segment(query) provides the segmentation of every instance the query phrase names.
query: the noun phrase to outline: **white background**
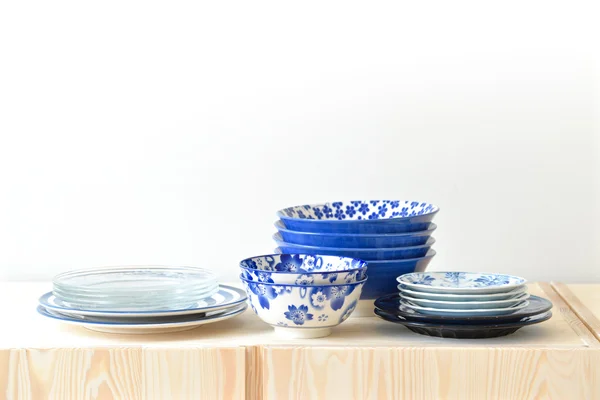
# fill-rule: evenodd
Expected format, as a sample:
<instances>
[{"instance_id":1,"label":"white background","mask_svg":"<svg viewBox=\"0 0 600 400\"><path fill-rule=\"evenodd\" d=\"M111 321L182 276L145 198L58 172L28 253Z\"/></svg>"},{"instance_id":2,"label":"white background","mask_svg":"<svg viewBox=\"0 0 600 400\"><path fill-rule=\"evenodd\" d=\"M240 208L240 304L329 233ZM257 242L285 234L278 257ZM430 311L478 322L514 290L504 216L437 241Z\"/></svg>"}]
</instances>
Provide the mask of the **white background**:
<instances>
[{"instance_id":1,"label":"white background","mask_svg":"<svg viewBox=\"0 0 600 400\"><path fill-rule=\"evenodd\" d=\"M0 279L45 279L71 268L129 264L199 265L218 269L223 279L235 279L240 258L272 252L275 211L285 206L341 199L417 199L439 204L436 256L430 270L483 270L520 274L531 280L600 281L600 140L594 124L598 80L593 57L598 44L592 31L596 12L584 2L425 2L421 5L373 2L206 2L169 1L136 3L122 0L95 2L78 1L2 2L0 15Z\"/></svg>"}]
</instances>

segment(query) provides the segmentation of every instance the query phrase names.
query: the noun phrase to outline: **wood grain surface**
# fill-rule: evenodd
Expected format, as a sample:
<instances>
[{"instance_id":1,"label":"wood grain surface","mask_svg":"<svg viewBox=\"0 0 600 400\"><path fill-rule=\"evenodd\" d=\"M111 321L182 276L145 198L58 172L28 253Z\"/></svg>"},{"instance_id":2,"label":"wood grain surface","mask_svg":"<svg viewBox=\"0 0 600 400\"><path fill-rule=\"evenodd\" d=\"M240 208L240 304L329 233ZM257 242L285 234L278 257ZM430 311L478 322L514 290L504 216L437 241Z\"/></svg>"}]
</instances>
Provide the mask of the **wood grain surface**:
<instances>
[{"instance_id":1,"label":"wood grain surface","mask_svg":"<svg viewBox=\"0 0 600 400\"><path fill-rule=\"evenodd\" d=\"M600 399L600 349L570 349L453 348L307 348L285 348L265 347L263 351L264 367L264 399L331 399L335 398L352 399L516 399Z\"/></svg>"},{"instance_id":2,"label":"wood grain surface","mask_svg":"<svg viewBox=\"0 0 600 400\"><path fill-rule=\"evenodd\" d=\"M553 282L552 286L570 307L579 318L596 337L600 341L600 285L588 284L566 284Z\"/></svg>"},{"instance_id":3,"label":"wood grain surface","mask_svg":"<svg viewBox=\"0 0 600 400\"><path fill-rule=\"evenodd\" d=\"M544 323L522 329L506 337L478 340L441 339L416 334L401 326L372 317L349 319L326 338L289 340L277 337L271 328L250 312L229 320L188 331L159 335L118 335L93 332L44 318L35 313L35 300L45 289L44 283L0 283L0 303L7 323L0 338L0 399L125 399L129 400L146 399L348 399L600 399L600 342L576 313L549 284L530 284L530 292L550 299L554 304L553 317Z\"/></svg>"}]
</instances>

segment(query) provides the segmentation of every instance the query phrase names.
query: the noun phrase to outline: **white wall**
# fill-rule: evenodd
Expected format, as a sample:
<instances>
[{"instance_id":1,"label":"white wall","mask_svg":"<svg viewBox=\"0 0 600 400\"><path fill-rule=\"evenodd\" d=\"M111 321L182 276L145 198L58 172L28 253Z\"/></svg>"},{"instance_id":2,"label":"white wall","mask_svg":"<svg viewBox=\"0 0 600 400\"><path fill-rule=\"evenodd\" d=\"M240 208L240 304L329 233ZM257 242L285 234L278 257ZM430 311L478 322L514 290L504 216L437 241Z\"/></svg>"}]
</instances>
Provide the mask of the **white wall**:
<instances>
[{"instance_id":1,"label":"white wall","mask_svg":"<svg viewBox=\"0 0 600 400\"><path fill-rule=\"evenodd\" d=\"M0 279L46 279L63 270L103 265L144 264L200 265L218 269L224 279L235 279L238 259L271 251L275 211L285 206L339 199L418 198L439 204L437 255L429 269L482 270L516 273L533 280L600 281L600 164L600 140L594 129L594 94L599 94L593 59L592 9L580 2L455 2L411 4L300 2L142 2L25 1L0 4Z\"/></svg>"}]
</instances>

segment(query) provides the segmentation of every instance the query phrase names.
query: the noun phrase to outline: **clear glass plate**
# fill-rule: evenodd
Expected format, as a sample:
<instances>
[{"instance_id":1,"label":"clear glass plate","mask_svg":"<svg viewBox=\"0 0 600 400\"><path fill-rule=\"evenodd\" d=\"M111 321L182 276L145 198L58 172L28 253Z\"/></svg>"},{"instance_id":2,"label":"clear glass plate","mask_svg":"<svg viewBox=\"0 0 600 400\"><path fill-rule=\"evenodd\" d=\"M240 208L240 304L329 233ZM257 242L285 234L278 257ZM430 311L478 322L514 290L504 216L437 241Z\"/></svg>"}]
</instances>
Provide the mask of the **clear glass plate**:
<instances>
[{"instance_id":1,"label":"clear glass plate","mask_svg":"<svg viewBox=\"0 0 600 400\"><path fill-rule=\"evenodd\" d=\"M175 291L200 285L206 285L216 281L216 275L211 271L205 268L187 267L141 266L126 266L124 267L113 267L77 270L57 275L53 280L53 285L58 288L70 291L80 291L92 293L125 293L151 291Z\"/></svg>"}]
</instances>

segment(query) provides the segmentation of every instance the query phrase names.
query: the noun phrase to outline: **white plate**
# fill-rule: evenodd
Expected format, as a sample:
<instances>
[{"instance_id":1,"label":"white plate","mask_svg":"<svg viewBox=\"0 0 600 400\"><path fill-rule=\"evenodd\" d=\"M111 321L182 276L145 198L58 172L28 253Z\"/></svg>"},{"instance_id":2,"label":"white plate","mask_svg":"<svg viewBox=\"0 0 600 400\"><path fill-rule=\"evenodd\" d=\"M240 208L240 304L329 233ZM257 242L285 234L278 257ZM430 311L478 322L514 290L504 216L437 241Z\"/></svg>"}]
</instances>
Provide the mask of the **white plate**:
<instances>
[{"instance_id":1,"label":"white plate","mask_svg":"<svg viewBox=\"0 0 600 400\"><path fill-rule=\"evenodd\" d=\"M400 284L397 287L401 295L404 295L415 298L427 299L437 301L460 301L464 302L479 301L493 301L510 299L521 295L527 292L527 286L523 285L511 291L504 293L482 294L463 294L441 293L434 293L415 291L409 289Z\"/></svg>"},{"instance_id":2,"label":"white plate","mask_svg":"<svg viewBox=\"0 0 600 400\"><path fill-rule=\"evenodd\" d=\"M110 317L116 316L127 317L133 317L172 316L205 313L230 308L247 300L247 296L244 290L227 285L220 285L218 292L210 297L200 301L193 307L184 309L172 310L146 311L121 311L91 310L79 309L70 307L62 302L50 292L40 297L39 302L46 309L75 316L87 316Z\"/></svg>"},{"instance_id":3,"label":"white plate","mask_svg":"<svg viewBox=\"0 0 600 400\"><path fill-rule=\"evenodd\" d=\"M396 280L409 289L417 291L434 293L475 294L505 293L525 284L526 280L523 278L509 275L492 273L454 272L421 272L405 274L400 276Z\"/></svg>"},{"instance_id":4,"label":"white plate","mask_svg":"<svg viewBox=\"0 0 600 400\"><path fill-rule=\"evenodd\" d=\"M423 307L442 309L496 309L512 307L528 299L530 294L524 293L519 296L512 299L492 301L472 301L468 302L460 301L441 301L418 298L414 298L401 294L401 298L409 301L411 303Z\"/></svg>"},{"instance_id":5,"label":"white plate","mask_svg":"<svg viewBox=\"0 0 600 400\"><path fill-rule=\"evenodd\" d=\"M242 314L247 308L247 304L244 305L232 311L214 314L216 315L191 318L195 316L180 316L181 321L157 323L146 323L138 324L111 322L104 322L89 320L82 320L45 309L43 306L38 306L37 311L43 316L54 319L67 324L78 325L90 330L107 333L130 334L153 334L160 333L175 332L193 329L201 325L222 321L236 316Z\"/></svg>"},{"instance_id":6,"label":"white plate","mask_svg":"<svg viewBox=\"0 0 600 400\"><path fill-rule=\"evenodd\" d=\"M511 307L492 309L443 309L418 306L406 300L401 300L401 304L408 308L412 309L421 314L439 316L462 316L466 317L471 316L493 316L509 314L528 306L530 302L525 301L515 306Z\"/></svg>"}]
</instances>

